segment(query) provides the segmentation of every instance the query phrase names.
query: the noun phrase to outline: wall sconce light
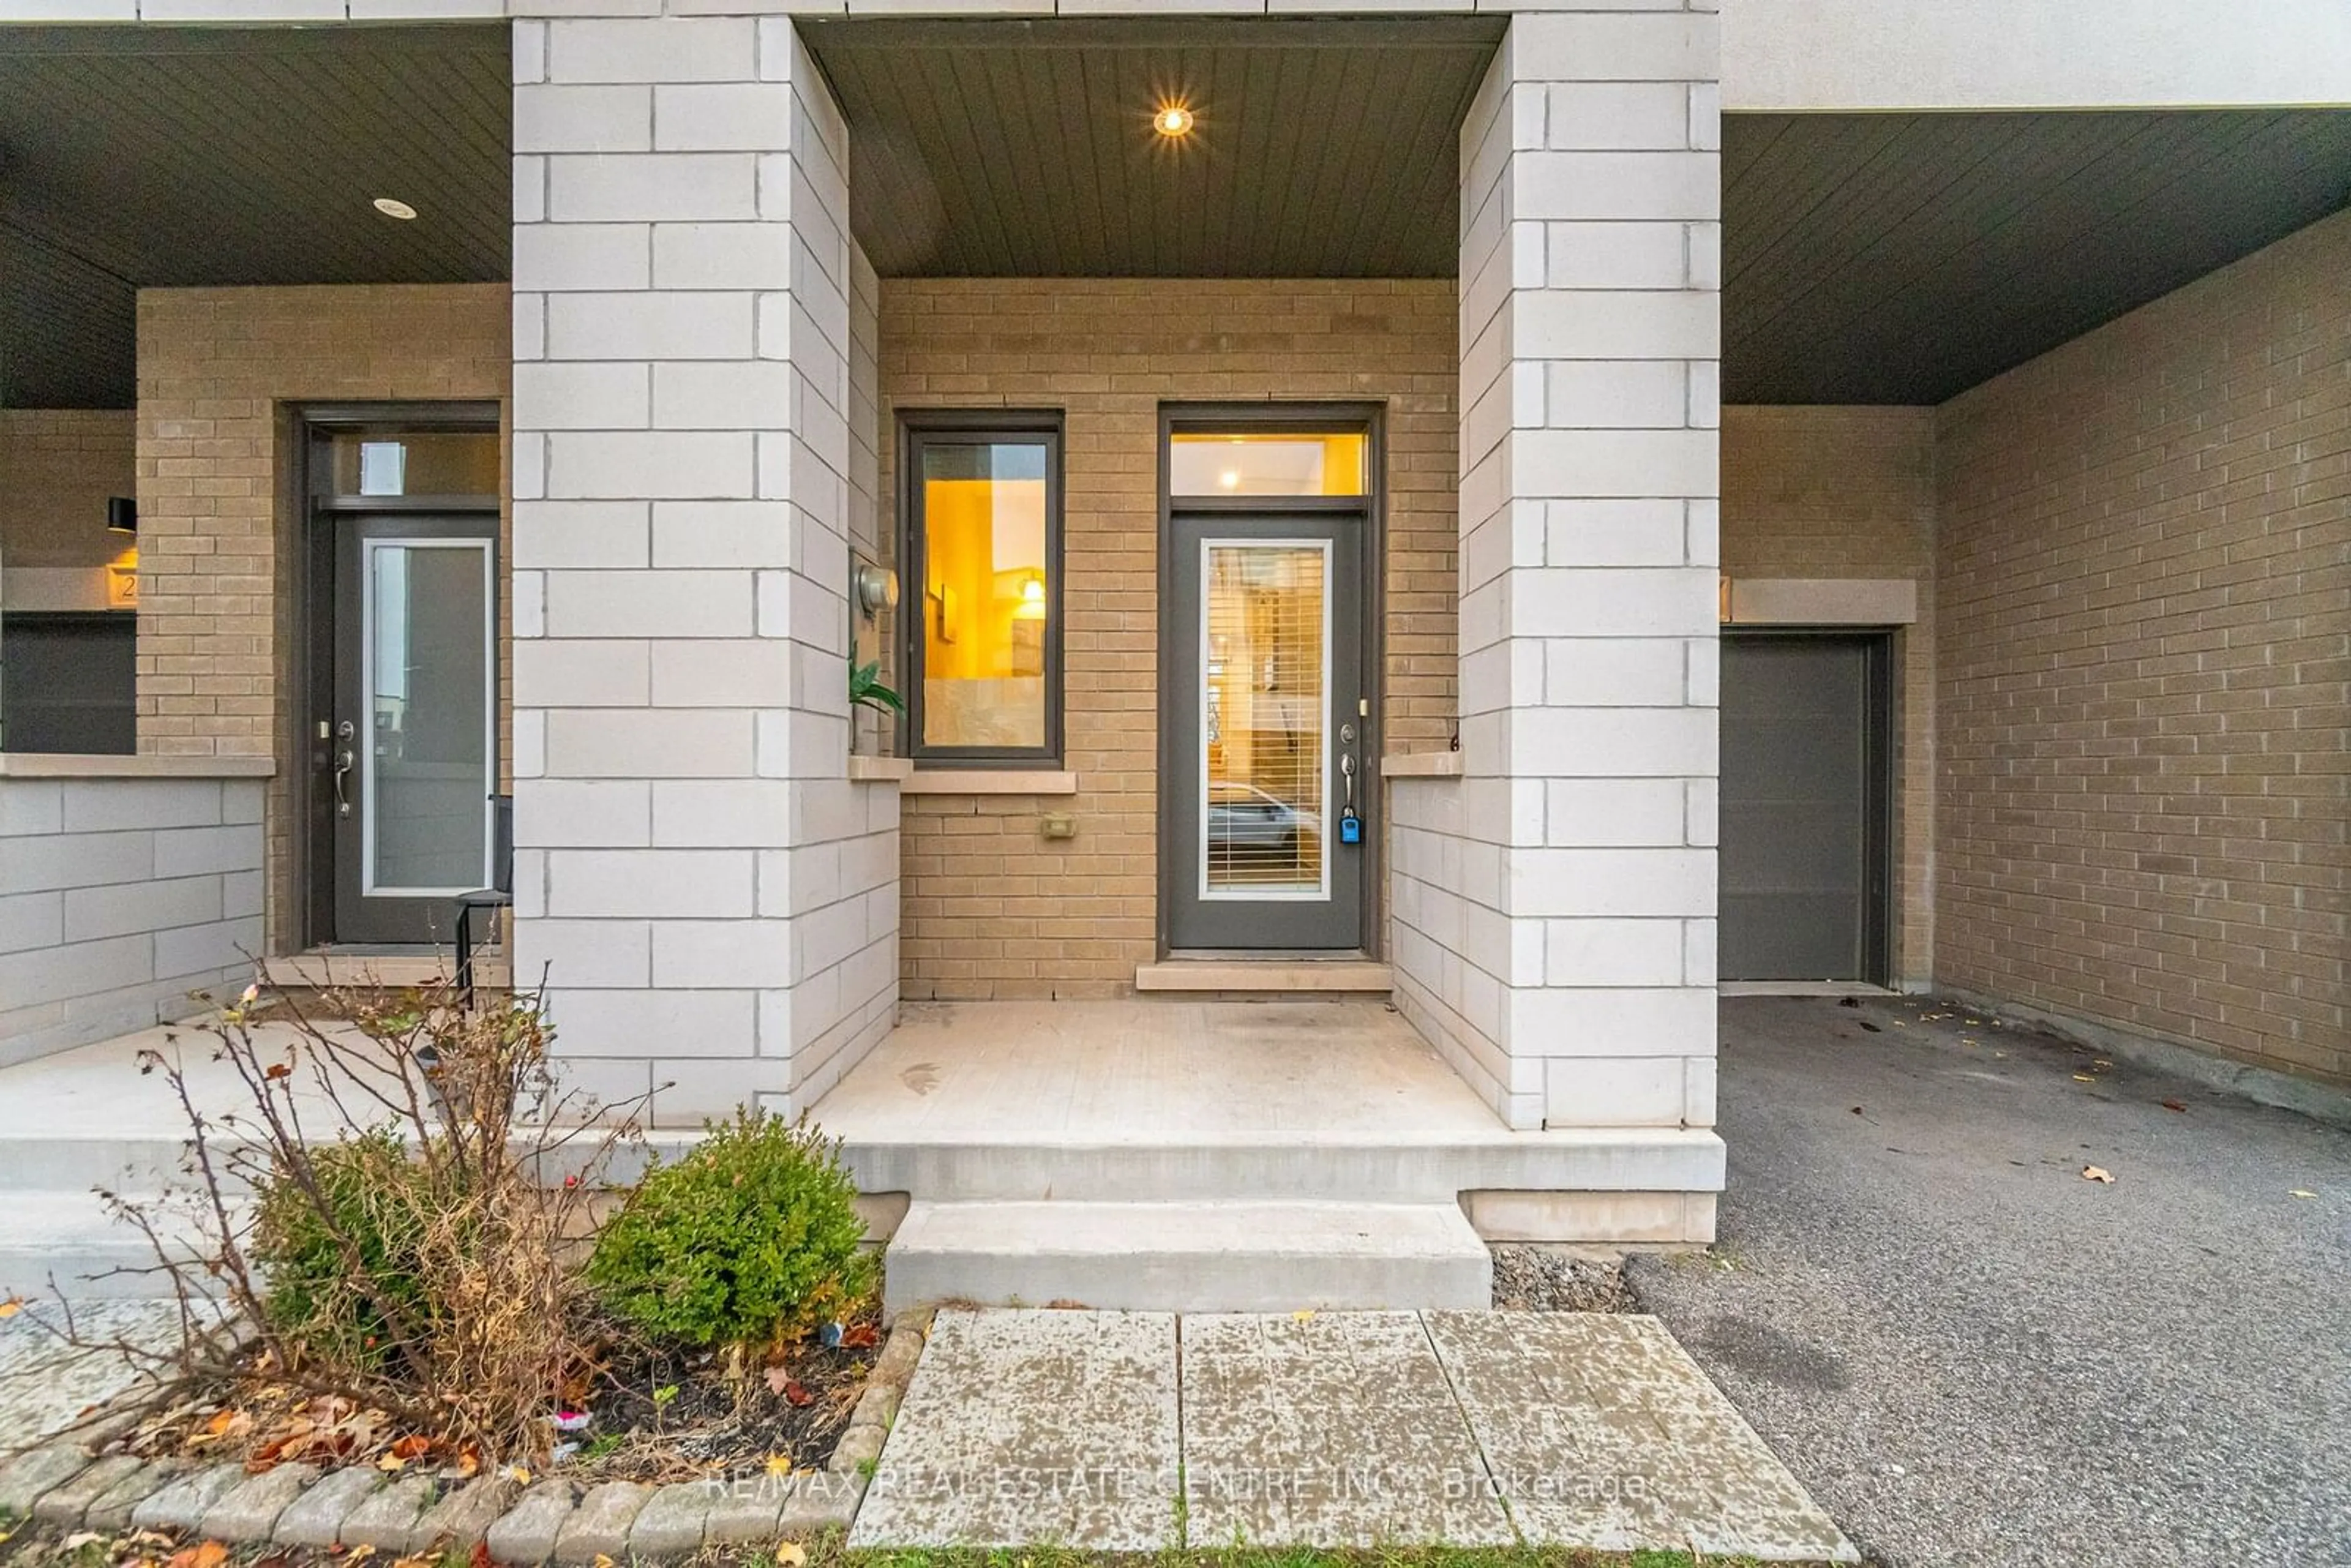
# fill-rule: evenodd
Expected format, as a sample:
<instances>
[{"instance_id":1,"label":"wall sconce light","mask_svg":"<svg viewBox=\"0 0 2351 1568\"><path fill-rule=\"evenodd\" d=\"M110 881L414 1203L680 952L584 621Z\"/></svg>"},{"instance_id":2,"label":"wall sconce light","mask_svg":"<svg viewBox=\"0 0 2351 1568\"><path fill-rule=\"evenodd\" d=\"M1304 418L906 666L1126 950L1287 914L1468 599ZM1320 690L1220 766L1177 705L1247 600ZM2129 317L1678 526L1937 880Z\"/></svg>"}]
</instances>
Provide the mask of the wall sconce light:
<instances>
[{"instance_id":1,"label":"wall sconce light","mask_svg":"<svg viewBox=\"0 0 2351 1568\"><path fill-rule=\"evenodd\" d=\"M131 497L116 497L110 498L107 504L107 527L112 532L134 535L137 531L137 511L135 500Z\"/></svg>"},{"instance_id":2,"label":"wall sconce light","mask_svg":"<svg viewBox=\"0 0 2351 1568\"><path fill-rule=\"evenodd\" d=\"M875 563L861 561L857 563L854 574L854 596L861 613L868 620L877 619L882 612L896 609L900 597L899 580L894 570Z\"/></svg>"}]
</instances>

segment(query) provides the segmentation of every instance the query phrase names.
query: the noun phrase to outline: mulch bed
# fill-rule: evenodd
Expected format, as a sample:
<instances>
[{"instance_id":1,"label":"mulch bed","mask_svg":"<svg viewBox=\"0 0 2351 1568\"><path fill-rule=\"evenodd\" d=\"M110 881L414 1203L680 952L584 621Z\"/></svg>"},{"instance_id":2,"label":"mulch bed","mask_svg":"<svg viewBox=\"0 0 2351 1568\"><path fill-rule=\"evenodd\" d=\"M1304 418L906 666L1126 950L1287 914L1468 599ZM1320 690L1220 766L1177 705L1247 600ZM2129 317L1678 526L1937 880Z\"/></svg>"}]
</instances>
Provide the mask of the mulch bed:
<instances>
[{"instance_id":1,"label":"mulch bed","mask_svg":"<svg viewBox=\"0 0 2351 1568\"><path fill-rule=\"evenodd\" d=\"M1492 1247L1494 1270L1492 1304L1496 1309L1548 1312L1637 1312L1644 1310L1625 1278L1622 1257L1598 1257L1535 1245L1508 1244Z\"/></svg>"},{"instance_id":2,"label":"mulch bed","mask_svg":"<svg viewBox=\"0 0 2351 1568\"><path fill-rule=\"evenodd\" d=\"M549 1432L552 1456L494 1456L449 1452L379 1410L361 1409L346 1398L311 1394L256 1365L234 1385L202 1394L149 1416L130 1433L125 1447L143 1458L183 1456L212 1463L240 1461L255 1473L297 1460L322 1466L368 1464L455 1480L470 1478L488 1465L517 1465L591 1484L616 1479L658 1484L706 1478L822 1469L846 1428L883 1341L877 1312L871 1307L843 1325L837 1345L813 1339L771 1362L737 1370L722 1353L678 1353L616 1336L571 1391L566 1416L585 1415L574 1430Z\"/></svg>"}]
</instances>

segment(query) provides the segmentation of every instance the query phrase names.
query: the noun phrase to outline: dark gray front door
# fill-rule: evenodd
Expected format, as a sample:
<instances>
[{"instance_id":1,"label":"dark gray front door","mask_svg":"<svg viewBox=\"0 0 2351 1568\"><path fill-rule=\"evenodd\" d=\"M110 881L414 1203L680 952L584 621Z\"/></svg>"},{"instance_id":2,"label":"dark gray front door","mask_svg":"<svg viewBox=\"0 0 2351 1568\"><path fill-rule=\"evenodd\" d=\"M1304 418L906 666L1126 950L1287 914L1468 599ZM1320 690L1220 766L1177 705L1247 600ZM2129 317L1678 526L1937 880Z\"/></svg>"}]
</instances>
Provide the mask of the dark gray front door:
<instances>
[{"instance_id":1,"label":"dark gray front door","mask_svg":"<svg viewBox=\"0 0 2351 1568\"><path fill-rule=\"evenodd\" d=\"M1726 980L1884 981L1886 878L1885 839L1888 776L1886 641L1881 634L1726 634L1721 644L1719 977Z\"/></svg>"},{"instance_id":2,"label":"dark gray front door","mask_svg":"<svg viewBox=\"0 0 2351 1568\"><path fill-rule=\"evenodd\" d=\"M1161 781L1165 811L1170 946L1181 949L1356 950L1364 945L1364 866L1370 837L1363 764L1373 758L1363 636L1366 524L1362 515L1329 512L1278 516L1229 513L1174 517L1162 698L1171 773Z\"/></svg>"},{"instance_id":3,"label":"dark gray front door","mask_svg":"<svg viewBox=\"0 0 2351 1568\"><path fill-rule=\"evenodd\" d=\"M326 717L328 784L321 804L332 814L334 940L343 944L447 943L453 931L456 896L489 885L496 756L495 516L344 516L337 519L332 713Z\"/></svg>"}]
</instances>

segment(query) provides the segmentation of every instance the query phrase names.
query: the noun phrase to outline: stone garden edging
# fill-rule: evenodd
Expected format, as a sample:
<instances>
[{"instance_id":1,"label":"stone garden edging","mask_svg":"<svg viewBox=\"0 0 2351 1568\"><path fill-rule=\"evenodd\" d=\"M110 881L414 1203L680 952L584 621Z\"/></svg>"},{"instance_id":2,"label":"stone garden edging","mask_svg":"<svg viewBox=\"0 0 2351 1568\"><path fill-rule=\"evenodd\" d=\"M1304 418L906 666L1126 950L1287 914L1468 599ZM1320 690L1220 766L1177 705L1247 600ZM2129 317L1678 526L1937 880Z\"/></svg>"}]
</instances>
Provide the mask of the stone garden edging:
<instances>
[{"instance_id":1,"label":"stone garden edging","mask_svg":"<svg viewBox=\"0 0 2351 1568\"><path fill-rule=\"evenodd\" d=\"M547 1563L589 1568L600 1558L676 1563L712 1546L756 1546L848 1528L861 1504L925 1340L930 1313L909 1312L896 1320L826 1469L780 1477L698 1480L657 1487L629 1481L601 1482L584 1490L559 1476L527 1485L488 1474L445 1490L431 1476L390 1477L370 1466L331 1469L290 1463L254 1475L236 1463L204 1466L178 1457L149 1460L95 1452L130 1423L104 1417L78 1442L54 1441L25 1450L0 1467L0 1513L66 1531L155 1529L220 1542L324 1548L367 1545L393 1557L434 1548L466 1552L485 1542L494 1561L517 1568Z\"/></svg>"}]
</instances>

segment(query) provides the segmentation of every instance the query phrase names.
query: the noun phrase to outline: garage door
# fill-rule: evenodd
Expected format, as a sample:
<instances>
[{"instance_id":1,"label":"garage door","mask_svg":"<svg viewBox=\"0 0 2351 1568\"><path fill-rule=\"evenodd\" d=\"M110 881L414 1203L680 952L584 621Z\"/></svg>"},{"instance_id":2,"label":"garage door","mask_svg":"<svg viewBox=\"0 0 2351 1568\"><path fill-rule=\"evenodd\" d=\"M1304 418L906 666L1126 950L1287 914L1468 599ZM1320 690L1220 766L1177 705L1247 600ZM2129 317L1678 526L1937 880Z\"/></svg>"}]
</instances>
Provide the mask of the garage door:
<instances>
[{"instance_id":1,"label":"garage door","mask_svg":"<svg viewBox=\"0 0 2351 1568\"><path fill-rule=\"evenodd\" d=\"M1881 634L1725 633L1721 651L1720 873L1719 968L1723 980L1851 980L1885 983L1888 746L1887 639Z\"/></svg>"}]
</instances>

